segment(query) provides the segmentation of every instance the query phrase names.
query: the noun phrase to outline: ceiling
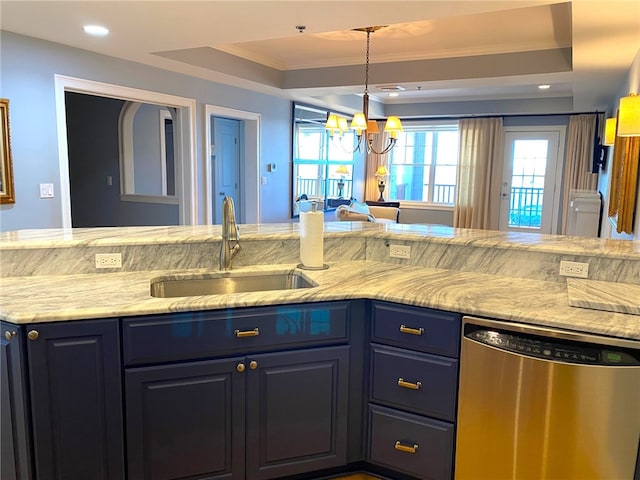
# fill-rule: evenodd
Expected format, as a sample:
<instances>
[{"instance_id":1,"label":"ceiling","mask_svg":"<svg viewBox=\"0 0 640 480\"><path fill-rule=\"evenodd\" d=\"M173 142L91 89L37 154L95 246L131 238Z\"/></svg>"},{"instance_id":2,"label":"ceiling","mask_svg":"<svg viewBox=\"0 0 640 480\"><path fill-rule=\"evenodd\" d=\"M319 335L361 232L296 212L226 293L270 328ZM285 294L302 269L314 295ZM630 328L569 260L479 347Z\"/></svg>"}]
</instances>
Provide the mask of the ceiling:
<instances>
[{"instance_id":1,"label":"ceiling","mask_svg":"<svg viewBox=\"0 0 640 480\"><path fill-rule=\"evenodd\" d=\"M640 0L506 1L458 0L366 1L359 0L217 1L0 1L0 24L2 29L239 87L323 105L343 104L360 97L364 89L366 33L352 29L378 25L386 27L371 34L369 93L383 108L396 104L428 104L467 101L540 99L561 100L572 112L602 110L613 102L640 47ZM86 24L102 24L111 30L107 37L88 37L81 28ZM390 97L383 87L400 90L398 97ZM538 90L538 84L550 84L549 90Z\"/></svg>"}]
</instances>

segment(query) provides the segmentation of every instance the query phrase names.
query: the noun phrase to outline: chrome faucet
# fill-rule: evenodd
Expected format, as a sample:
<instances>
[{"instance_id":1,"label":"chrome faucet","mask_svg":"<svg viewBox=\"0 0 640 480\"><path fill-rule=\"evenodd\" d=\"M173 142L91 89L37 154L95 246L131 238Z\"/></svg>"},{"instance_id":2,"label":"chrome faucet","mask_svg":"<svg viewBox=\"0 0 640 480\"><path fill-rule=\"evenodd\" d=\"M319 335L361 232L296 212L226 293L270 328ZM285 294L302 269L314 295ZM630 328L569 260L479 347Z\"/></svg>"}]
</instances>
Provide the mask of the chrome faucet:
<instances>
[{"instance_id":1,"label":"chrome faucet","mask_svg":"<svg viewBox=\"0 0 640 480\"><path fill-rule=\"evenodd\" d=\"M233 199L229 196L225 196L223 201L222 210L222 239L220 255L220 270L228 270L232 268L232 261L241 248L239 241L239 233L235 218L235 211ZM232 247L229 242L236 242Z\"/></svg>"}]
</instances>

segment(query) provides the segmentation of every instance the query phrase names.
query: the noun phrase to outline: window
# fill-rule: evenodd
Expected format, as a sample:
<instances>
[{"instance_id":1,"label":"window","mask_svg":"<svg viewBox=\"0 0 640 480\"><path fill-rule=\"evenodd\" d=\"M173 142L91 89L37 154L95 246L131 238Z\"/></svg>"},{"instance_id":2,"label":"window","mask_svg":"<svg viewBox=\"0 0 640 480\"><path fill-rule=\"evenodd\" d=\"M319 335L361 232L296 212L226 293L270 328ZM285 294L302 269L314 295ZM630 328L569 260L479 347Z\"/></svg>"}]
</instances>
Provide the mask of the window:
<instances>
[{"instance_id":1,"label":"window","mask_svg":"<svg viewBox=\"0 0 640 480\"><path fill-rule=\"evenodd\" d=\"M353 197L353 185L355 158L358 153L353 151L356 145L356 138L353 131L349 131L343 134L341 138L331 139L325 130L326 111L321 111L308 107L296 105L294 112L293 197L293 215L297 214L296 203L300 198L320 203L320 208L334 208L339 204Z\"/></svg>"},{"instance_id":2,"label":"window","mask_svg":"<svg viewBox=\"0 0 640 480\"><path fill-rule=\"evenodd\" d=\"M399 136L396 145L389 154L389 195L391 200L401 200L423 202L436 205L451 205L455 204L456 186L456 178L459 144L458 124L425 124L408 125Z\"/></svg>"}]
</instances>

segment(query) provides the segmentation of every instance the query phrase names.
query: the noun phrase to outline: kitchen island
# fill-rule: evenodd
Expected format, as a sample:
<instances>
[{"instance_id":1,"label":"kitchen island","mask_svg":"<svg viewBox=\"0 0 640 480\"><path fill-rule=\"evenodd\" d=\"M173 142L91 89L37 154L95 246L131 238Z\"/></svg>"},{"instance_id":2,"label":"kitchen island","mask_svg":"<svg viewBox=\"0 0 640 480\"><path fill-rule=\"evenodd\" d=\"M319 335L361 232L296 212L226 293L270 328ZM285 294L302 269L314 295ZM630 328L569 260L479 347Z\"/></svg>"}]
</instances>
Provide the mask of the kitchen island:
<instances>
[{"instance_id":1,"label":"kitchen island","mask_svg":"<svg viewBox=\"0 0 640 480\"><path fill-rule=\"evenodd\" d=\"M3 429L10 427L14 450L13 456L15 479L50 478L55 470L65 472L65 478L218 478L245 479L306 478L365 469L403 479L452 479L461 317L467 315L634 340L640 339L640 316L634 314L640 302L640 242L602 240L457 229L428 225L388 225L341 222L325 224L324 271L298 268L298 224L239 225L242 249L231 272L219 272L220 226L118 228L11 232L0 234L0 310L5 364L13 367L6 381L12 399L3 402ZM314 286L309 288L167 298L151 296L153 281L281 273L294 272ZM560 261L589 263L589 279L568 279L557 274ZM96 268L95 254L121 254L121 267ZM390 258L390 245L410 246L409 259Z\"/></svg>"},{"instance_id":2,"label":"kitchen island","mask_svg":"<svg viewBox=\"0 0 640 480\"><path fill-rule=\"evenodd\" d=\"M460 229L428 225L385 225L354 222L333 222L325 224L325 260L330 268L318 271L305 270L301 272L318 286L308 289L166 299L150 297L150 284L154 279L182 274L203 275L218 271L220 226L112 228L20 231L0 234L0 319L19 324L239 307L362 298L380 300L625 338L640 339L640 316L621 312L635 312L640 302L640 242ZM298 263L298 224L268 224L240 226L242 250L234 262L233 272L240 273L293 270ZM607 284L628 294L628 298L609 299L611 309L603 299L593 298L592 309L570 306L570 286L577 290L591 280L605 290ZM584 261L590 264L589 279L569 279L558 275L560 260ZM94 254L121 252L123 268L96 269ZM411 259L389 258L389 245L394 242L412 247ZM580 304L589 307L588 300Z\"/></svg>"}]
</instances>

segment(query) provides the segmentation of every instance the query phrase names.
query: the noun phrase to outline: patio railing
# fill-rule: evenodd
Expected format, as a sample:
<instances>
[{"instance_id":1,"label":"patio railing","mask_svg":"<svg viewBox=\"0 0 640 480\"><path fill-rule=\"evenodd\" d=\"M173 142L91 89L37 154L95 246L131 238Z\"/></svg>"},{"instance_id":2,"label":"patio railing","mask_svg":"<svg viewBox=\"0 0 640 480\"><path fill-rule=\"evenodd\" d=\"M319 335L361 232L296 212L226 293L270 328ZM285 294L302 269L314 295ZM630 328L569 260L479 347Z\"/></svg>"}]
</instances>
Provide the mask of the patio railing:
<instances>
[{"instance_id":1,"label":"patio railing","mask_svg":"<svg viewBox=\"0 0 640 480\"><path fill-rule=\"evenodd\" d=\"M340 195L340 191L339 187L340 179L306 178L298 177L297 181L296 190L298 197L303 194L306 194L308 198L321 198L325 197L325 186L326 188L326 198L338 198ZM345 198L351 198L353 182L351 179L345 179L342 183L344 184L341 197Z\"/></svg>"}]
</instances>

